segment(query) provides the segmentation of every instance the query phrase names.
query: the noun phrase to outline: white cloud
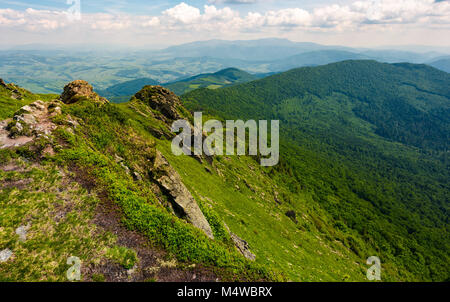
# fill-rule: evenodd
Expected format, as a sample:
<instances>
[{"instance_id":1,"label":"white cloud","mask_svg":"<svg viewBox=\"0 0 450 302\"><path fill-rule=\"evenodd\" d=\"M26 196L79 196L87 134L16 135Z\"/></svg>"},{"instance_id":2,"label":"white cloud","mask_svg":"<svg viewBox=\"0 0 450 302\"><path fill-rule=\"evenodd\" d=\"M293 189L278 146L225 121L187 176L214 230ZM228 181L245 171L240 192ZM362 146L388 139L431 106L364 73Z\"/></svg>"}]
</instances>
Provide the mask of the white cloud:
<instances>
[{"instance_id":1,"label":"white cloud","mask_svg":"<svg viewBox=\"0 0 450 302\"><path fill-rule=\"evenodd\" d=\"M160 25L160 19L157 17L144 17L140 24L141 24L142 27L156 27Z\"/></svg>"},{"instance_id":2,"label":"white cloud","mask_svg":"<svg viewBox=\"0 0 450 302\"><path fill-rule=\"evenodd\" d=\"M8 9L0 9L0 29L18 30L18 32L50 32L60 30L69 30L75 27L79 30L88 30L92 32L108 32L112 33L121 32L128 35L142 35L148 32L163 33L173 35L177 34L194 35L199 39L203 38L202 33L222 37L226 36L239 38L243 34L250 32L271 35L287 31L302 33L307 32L329 33L383 31L393 30L404 31L410 28L430 29L437 28L450 30L450 1L437 2L433 0L358 0L348 5L331 4L309 10L298 7L262 12L250 12L244 15L228 7L219 8L214 5L206 5L201 8L189 5L183 2L162 12L160 16L134 16L127 14L99 13L93 14L82 14L82 20L71 22L67 17L67 13L60 11L27 9L23 11ZM210 3L221 3L254 2L254 0L211 0Z\"/></svg>"},{"instance_id":3,"label":"white cloud","mask_svg":"<svg viewBox=\"0 0 450 302\"><path fill-rule=\"evenodd\" d=\"M252 4L257 2L257 0L209 0L207 1L211 4Z\"/></svg>"},{"instance_id":4,"label":"white cloud","mask_svg":"<svg viewBox=\"0 0 450 302\"><path fill-rule=\"evenodd\" d=\"M168 18L169 18L168 22L179 22L184 24L188 24L197 22L200 18L201 17L201 13L199 9L195 7L186 4L186 3L182 2L174 7L166 10L162 13Z\"/></svg>"}]
</instances>

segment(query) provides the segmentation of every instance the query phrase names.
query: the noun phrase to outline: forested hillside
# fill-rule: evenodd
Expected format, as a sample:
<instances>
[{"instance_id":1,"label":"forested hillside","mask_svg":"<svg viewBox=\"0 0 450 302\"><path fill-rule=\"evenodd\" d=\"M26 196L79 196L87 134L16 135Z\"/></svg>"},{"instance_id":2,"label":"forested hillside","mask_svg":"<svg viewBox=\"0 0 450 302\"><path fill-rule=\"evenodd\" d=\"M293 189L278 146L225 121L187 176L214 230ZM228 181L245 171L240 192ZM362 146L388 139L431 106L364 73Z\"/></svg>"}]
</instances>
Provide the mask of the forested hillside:
<instances>
[{"instance_id":1,"label":"forested hillside","mask_svg":"<svg viewBox=\"0 0 450 302\"><path fill-rule=\"evenodd\" d=\"M216 90L198 89L183 96L184 105L193 110L200 110L221 118L264 119L280 119L282 141L281 163L275 170L283 175L278 181L288 183L292 192L307 191L334 218L334 227L348 234L353 234L352 249L362 257L367 256L367 247L374 247L383 262L391 263L414 275L418 280L446 280L449 276L448 264L449 260L448 208L449 184L448 157L450 125L450 75L425 65L403 64L384 64L373 61L346 61L329 65L296 69L253 82Z\"/></svg>"},{"instance_id":2,"label":"forested hillside","mask_svg":"<svg viewBox=\"0 0 450 302\"><path fill-rule=\"evenodd\" d=\"M236 68L227 68L214 73L202 74L196 76L170 83L165 84L164 86L176 93L178 95L191 91L198 88L205 88L216 89L221 87L230 86L236 84L248 82L259 78L256 76Z\"/></svg>"}]
</instances>

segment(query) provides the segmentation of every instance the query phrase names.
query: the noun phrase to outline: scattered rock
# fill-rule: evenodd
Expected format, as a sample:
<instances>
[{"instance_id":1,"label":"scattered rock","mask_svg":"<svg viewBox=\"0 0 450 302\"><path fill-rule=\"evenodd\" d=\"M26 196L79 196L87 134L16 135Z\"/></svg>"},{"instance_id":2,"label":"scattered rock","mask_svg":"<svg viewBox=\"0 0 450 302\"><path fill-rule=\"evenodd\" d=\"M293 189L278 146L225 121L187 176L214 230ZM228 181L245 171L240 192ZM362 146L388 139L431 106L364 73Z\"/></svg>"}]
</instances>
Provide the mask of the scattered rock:
<instances>
[{"instance_id":1,"label":"scattered rock","mask_svg":"<svg viewBox=\"0 0 450 302\"><path fill-rule=\"evenodd\" d=\"M162 189L168 192L168 193L173 200L173 206L175 211L180 217L184 217L192 224L203 231L209 238L214 239L213 234L210 226L195 200L191 194L182 182L180 176L159 151L157 151L155 160L152 172L155 180Z\"/></svg>"},{"instance_id":2,"label":"scattered rock","mask_svg":"<svg viewBox=\"0 0 450 302\"><path fill-rule=\"evenodd\" d=\"M282 203L279 197L279 193L276 191L274 191L274 201L279 204L280 204Z\"/></svg>"},{"instance_id":3,"label":"scattered rock","mask_svg":"<svg viewBox=\"0 0 450 302\"><path fill-rule=\"evenodd\" d=\"M75 80L65 86L60 98L62 102L66 104L70 104L75 103L84 97L100 103L108 103L107 99L101 97L93 91L93 87L87 81L81 80Z\"/></svg>"},{"instance_id":4,"label":"scattered rock","mask_svg":"<svg viewBox=\"0 0 450 302\"><path fill-rule=\"evenodd\" d=\"M39 100L31 104L24 106L16 112L12 120L10 119L4 121L0 121L0 148L18 147L26 144L41 136L47 137L58 126L51 121L48 107L49 108L52 104L48 105L49 104Z\"/></svg>"},{"instance_id":5,"label":"scattered rock","mask_svg":"<svg viewBox=\"0 0 450 302\"><path fill-rule=\"evenodd\" d=\"M157 259L157 261L160 267L163 268L176 268L177 264L176 258L171 260L165 261L162 259Z\"/></svg>"},{"instance_id":6,"label":"scattered rock","mask_svg":"<svg viewBox=\"0 0 450 302\"><path fill-rule=\"evenodd\" d=\"M133 179L136 181L142 181L142 179L141 175L137 172L135 172L137 171L133 172Z\"/></svg>"},{"instance_id":7,"label":"scattered rock","mask_svg":"<svg viewBox=\"0 0 450 302\"><path fill-rule=\"evenodd\" d=\"M120 162L120 164L127 174L130 174L130 170L129 167L124 164L124 162Z\"/></svg>"},{"instance_id":8,"label":"scattered rock","mask_svg":"<svg viewBox=\"0 0 450 302\"><path fill-rule=\"evenodd\" d=\"M10 97L15 100L20 100L22 99L22 95L19 93L12 92Z\"/></svg>"},{"instance_id":9,"label":"scattered rock","mask_svg":"<svg viewBox=\"0 0 450 302\"><path fill-rule=\"evenodd\" d=\"M113 156L115 157L115 161L116 163L120 163L124 161L124 159L116 154Z\"/></svg>"},{"instance_id":10,"label":"scattered rock","mask_svg":"<svg viewBox=\"0 0 450 302\"><path fill-rule=\"evenodd\" d=\"M297 218L296 212L292 210L290 210L286 212L285 215L291 219L294 223L298 223Z\"/></svg>"},{"instance_id":11,"label":"scattered rock","mask_svg":"<svg viewBox=\"0 0 450 302\"><path fill-rule=\"evenodd\" d=\"M0 86L4 87L8 87L7 86L3 79L0 78Z\"/></svg>"},{"instance_id":12,"label":"scattered rock","mask_svg":"<svg viewBox=\"0 0 450 302\"><path fill-rule=\"evenodd\" d=\"M19 237L19 241L24 242L26 241L27 237L27 232L29 228L29 226L21 226L17 228L15 232Z\"/></svg>"},{"instance_id":13,"label":"scattered rock","mask_svg":"<svg viewBox=\"0 0 450 302\"><path fill-rule=\"evenodd\" d=\"M231 232L230 231L230 236L234 243L237 248L242 255L248 259L253 261L257 258L256 257L250 250L248 243L244 240L239 237L235 234Z\"/></svg>"},{"instance_id":14,"label":"scattered rock","mask_svg":"<svg viewBox=\"0 0 450 302\"><path fill-rule=\"evenodd\" d=\"M52 146L51 145L47 145L49 146L46 146L42 152L43 155L54 156L56 154Z\"/></svg>"},{"instance_id":15,"label":"scattered rock","mask_svg":"<svg viewBox=\"0 0 450 302\"><path fill-rule=\"evenodd\" d=\"M0 263L1 263L5 262L9 260L13 254L13 252L9 249L5 249L1 251L0 252Z\"/></svg>"}]
</instances>

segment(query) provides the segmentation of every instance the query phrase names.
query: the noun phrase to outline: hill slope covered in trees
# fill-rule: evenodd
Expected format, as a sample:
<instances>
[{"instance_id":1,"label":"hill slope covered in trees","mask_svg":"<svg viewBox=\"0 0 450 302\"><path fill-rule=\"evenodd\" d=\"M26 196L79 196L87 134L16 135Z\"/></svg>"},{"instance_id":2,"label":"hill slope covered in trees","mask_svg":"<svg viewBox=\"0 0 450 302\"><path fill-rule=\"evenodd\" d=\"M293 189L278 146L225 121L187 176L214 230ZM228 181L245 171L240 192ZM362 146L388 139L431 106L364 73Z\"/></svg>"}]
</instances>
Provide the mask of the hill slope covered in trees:
<instances>
[{"instance_id":1,"label":"hill slope covered in trees","mask_svg":"<svg viewBox=\"0 0 450 302\"><path fill-rule=\"evenodd\" d=\"M359 256L367 255L368 246L375 249L382 262L392 263L422 280L446 280L449 276L448 264L449 258L448 208L449 184L448 157L450 126L450 75L425 65L403 64L384 64L373 61L346 61L323 66L300 68L252 82L231 87L214 90L199 89L182 96L184 103L190 110L203 111L220 118L263 119L280 119L282 144L281 163L275 170L285 175L279 180L288 183L292 192L307 191L311 193L314 200L334 218L334 227L348 234L357 233L351 247Z\"/></svg>"}]
</instances>

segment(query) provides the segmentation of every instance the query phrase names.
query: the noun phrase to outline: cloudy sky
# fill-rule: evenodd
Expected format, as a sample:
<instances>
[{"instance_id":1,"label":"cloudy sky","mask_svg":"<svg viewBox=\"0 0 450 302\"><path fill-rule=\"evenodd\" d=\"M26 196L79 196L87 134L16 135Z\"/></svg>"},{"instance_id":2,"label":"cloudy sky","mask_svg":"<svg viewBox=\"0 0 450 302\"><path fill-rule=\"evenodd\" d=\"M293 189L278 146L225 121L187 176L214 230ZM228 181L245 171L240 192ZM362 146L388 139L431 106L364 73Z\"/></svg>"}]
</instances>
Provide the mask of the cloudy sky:
<instances>
[{"instance_id":1,"label":"cloudy sky","mask_svg":"<svg viewBox=\"0 0 450 302\"><path fill-rule=\"evenodd\" d=\"M54 0L34 1L0 0L0 47L34 43L51 44L107 44L158 47L199 40L218 39L236 40L266 38L270 37L287 38L294 41L306 41L324 44L335 44L351 46L418 45L450 46L450 1L424 0L262 0L196 0L192 1L162 0Z\"/></svg>"}]
</instances>

